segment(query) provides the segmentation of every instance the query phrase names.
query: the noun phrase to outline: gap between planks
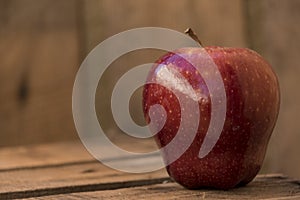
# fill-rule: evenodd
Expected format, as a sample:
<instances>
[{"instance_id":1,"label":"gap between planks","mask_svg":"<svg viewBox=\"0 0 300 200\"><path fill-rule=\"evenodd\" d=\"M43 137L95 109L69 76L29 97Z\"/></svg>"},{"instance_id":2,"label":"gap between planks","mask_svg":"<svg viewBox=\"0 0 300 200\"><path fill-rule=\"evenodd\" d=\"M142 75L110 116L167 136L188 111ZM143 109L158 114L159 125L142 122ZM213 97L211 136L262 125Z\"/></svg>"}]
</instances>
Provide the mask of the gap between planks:
<instances>
[{"instance_id":1,"label":"gap between planks","mask_svg":"<svg viewBox=\"0 0 300 200\"><path fill-rule=\"evenodd\" d=\"M69 186L54 188L46 188L33 190L29 190L13 192L0 193L0 199L13 199L28 198L46 196L65 194L74 193L86 192L111 190L123 188L127 188L140 186L151 185L161 183L168 181L169 182L171 181L169 177L164 177L166 178L147 179L131 181L119 182L106 183L96 184L78 185L74 186Z\"/></svg>"},{"instance_id":2,"label":"gap between planks","mask_svg":"<svg viewBox=\"0 0 300 200\"><path fill-rule=\"evenodd\" d=\"M165 171L161 170L153 172L140 174L131 174L114 170L107 167L101 164L90 156L80 143L62 143L38 145L32 146L13 148L7 148L0 150L1 161L0 174L0 199L15 198L23 198L66 193L86 191L103 190L159 183L169 179ZM155 163L158 155L134 159L130 157L108 157L104 160L112 162L119 162L125 160L130 163L134 162L142 165L146 164L150 166ZM145 143L141 143L142 148L151 150L152 146Z\"/></svg>"},{"instance_id":3,"label":"gap between planks","mask_svg":"<svg viewBox=\"0 0 300 200\"><path fill-rule=\"evenodd\" d=\"M167 182L127 188L121 188L113 190L107 190L88 192L73 193L49 196L44 196L37 199L44 199L42 200L51 199L109 199L113 200L124 199L185 199L225 199L234 199L238 200L245 199L255 199L274 200L299 199L300 196L299 183L284 177L271 175L266 176L259 176L252 182L247 185L247 186L225 191L221 190L206 189L196 190L188 190L173 182Z\"/></svg>"},{"instance_id":4,"label":"gap between planks","mask_svg":"<svg viewBox=\"0 0 300 200\"><path fill-rule=\"evenodd\" d=\"M15 151L11 148L7 148L0 150L1 162L5 163L0 168L0 199L40 197L46 199L60 197L63 199L68 195L78 196L84 198L88 198L92 195L96 195L97 198L108 195L112 196L116 196L120 190L130 197L130 192L144 188L146 188L150 196L153 195L157 198L168 191L158 189L159 194L153 194L153 190L159 186L160 189L162 182L171 182L164 170L143 174L129 174L122 172L115 171L104 166L99 163L89 155L80 143L59 143L57 144L51 144L25 147L21 147ZM299 181L295 180L294 181L277 174L258 176L252 184L256 185L260 182L270 183L266 189L272 190L271 185L274 187L278 184L286 184L282 191L282 195L274 198L285 198L299 195ZM178 196L191 198L197 196L199 199L199 191L193 191L187 190L174 183L170 183L171 194L178 192ZM250 184L250 187L238 188L237 191L244 190L251 190L247 192L255 194ZM116 161L121 158L111 156L110 161ZM143 148L150 149L151 145L146 145L142 144ZM204 194L209 194L214 191L208 191ZM259 190L261 186L255 189L254 190ZM132 158L122 158L126 160ZM147 158L151 161L151 157ZM175 188L175 192L171 191ZM268 196L266 198L273 198Z\"/></svg>"}]
</instances>

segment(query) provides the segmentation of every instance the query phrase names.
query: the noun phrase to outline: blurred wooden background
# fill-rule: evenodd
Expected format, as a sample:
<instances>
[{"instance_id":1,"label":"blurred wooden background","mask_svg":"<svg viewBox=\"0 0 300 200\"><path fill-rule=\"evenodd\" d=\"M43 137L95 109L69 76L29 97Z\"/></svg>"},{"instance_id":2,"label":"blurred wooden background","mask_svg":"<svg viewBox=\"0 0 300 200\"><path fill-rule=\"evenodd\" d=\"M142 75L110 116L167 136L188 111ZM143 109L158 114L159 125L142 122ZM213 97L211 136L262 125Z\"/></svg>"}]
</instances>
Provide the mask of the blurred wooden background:
<instances>
[{"instance_id":1,"label":"blurred wooden background","mask_svg":"<svg viewBox=\"0 0 300 200\"><path fill-rule=\"evenodd\" d=\"M122 1L114 0L73 0L63 1L41 0L0 0L0 146L9 146L69 140L79 140L73 124L71 104L73 82L80 64L89 51L106 38L122 31L137 27L150 26L164 27L180 31L184 31L188 27L192 27L206 46L213 45L241 47L248 47L254 49L266 58L273 66L279 77L282 99L280 114L276 128L271 139L264 165L262 172L282 172L294 177L300 177L300 142L299 128L300 94L298 90L298 84L300 72L299 64L300 34L300 28L298 24L300 20L300 0L294 0L189 0L145 0L141 1L131 0ZM150 57L142 53L136 52L139 56L130 55L121 62L113 63L116 67L106 73L106 77L100 81L103 91L96 96L102 100L96 106L100 112L107 112L107 117L101 120L107 130L116 130L108 107L110 103L109 98L103 99L109 95L114 83L124 70L147 61L152 61L158 53L152 53ZM137 116L137 121L141 121L140 98L134 98L133 116ZM124 66L120 71L120 65Z\"/></svg>"}]
</instances>

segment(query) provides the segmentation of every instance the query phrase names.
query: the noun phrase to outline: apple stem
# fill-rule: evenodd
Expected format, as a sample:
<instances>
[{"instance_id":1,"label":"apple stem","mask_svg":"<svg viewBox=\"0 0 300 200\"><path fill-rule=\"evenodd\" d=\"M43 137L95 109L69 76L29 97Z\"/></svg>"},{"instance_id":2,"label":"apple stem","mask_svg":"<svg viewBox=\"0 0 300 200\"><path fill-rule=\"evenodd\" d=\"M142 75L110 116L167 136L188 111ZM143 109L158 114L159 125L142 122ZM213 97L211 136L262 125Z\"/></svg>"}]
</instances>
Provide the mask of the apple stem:
<instances>
[{"instance_id":1,"label":"apple stem","mask_svg":"<svg viewBox=\"0 0 300 200\"><path fill-rule=\"evenodd\" d=\"M194 32L191 28L189 28L185 30L185 33L191 37L191 38L197 42L202 46L203 46L202 43Z\"/></svg>"}]
</instances>

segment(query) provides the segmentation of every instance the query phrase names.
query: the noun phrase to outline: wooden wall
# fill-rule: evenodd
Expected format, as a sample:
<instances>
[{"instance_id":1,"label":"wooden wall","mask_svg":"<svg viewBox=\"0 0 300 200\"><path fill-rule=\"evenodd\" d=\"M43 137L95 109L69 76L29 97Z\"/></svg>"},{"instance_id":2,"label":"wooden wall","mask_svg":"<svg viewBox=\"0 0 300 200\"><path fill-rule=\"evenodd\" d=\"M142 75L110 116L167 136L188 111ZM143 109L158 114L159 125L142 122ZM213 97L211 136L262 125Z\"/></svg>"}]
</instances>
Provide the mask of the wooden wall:
<instances>
[{"instance_id":1,"label":"wooden wall","mask_svg":"<svg viewBox=\"0 0 300 200\"><path fill-rule=\"evenodd\" d=\"M0 0L0 7L0 103L0 146L25 144L41 142L50 142L73 137L75 130L73 125L71 107L71 101L72 87L76 71L79 65L79 49L77 13L77 1L27 0L22 1L14 0Z\"/></svg>"},{"instance_id":2,"label":"wooden wall","mask_svg":"<svg viewBox=\"0 0 300 200\"><path fill-rule=\"evenodd\" d=\"M297 92L300 70L298 66L300 43L300 29L297 24L300 19L300 1L296 0L191 0L144 0L140 1L132 0L76 0L62 1L40 0L0 0L0 146L4 146L78 139L73 123L71 106L72 88L75 75L82 60L92 48L109 36L131 28L147 26L158 26L183 31L188 27L192 27L206 46L211 45L249 47L259 52L272 64L279 77L282 99L280 116L269 146L263 172L281 172L300 177L300 159L298 155L300 148L298 144L300 140L299 129L300 93ZM146 61L153 61L158 52L143 53L136 52L115 62L100 83L96 106L99 112L106 112L106 117L100 120L106 129L112 132L116 129L108 106L110 105L109 96L114 83L128 68ZM140 99L133 99L133 115L140 116ZM135 119L141 122L141 117Z\"/></svg>"}]
</instances>

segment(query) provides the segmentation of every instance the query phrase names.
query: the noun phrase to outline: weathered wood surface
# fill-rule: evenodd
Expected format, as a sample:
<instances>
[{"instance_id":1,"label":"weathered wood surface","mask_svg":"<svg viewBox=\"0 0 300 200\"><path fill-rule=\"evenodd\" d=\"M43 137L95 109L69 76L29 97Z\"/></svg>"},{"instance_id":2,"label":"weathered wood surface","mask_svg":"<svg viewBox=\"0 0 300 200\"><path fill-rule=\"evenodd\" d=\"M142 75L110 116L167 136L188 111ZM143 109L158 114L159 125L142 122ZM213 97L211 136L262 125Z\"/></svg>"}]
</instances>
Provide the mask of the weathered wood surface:
<instances>
[{"instance_id":1,"label":"weathered wood surface","mask_svg":"<svg viewBox=\"0 0 300 200\"><path fill-rule=\"evenodd\" d=\"M147 26L159 26L182 31L189 26L194 29L205 45L211 45L249 47L257 51L270 62L278 74L282 96L281 110L276 128L270 142L263 168L263 172L276 172L280 171L291 176L300 177L299 165L300 161L298 139L298 120L300 93L296 93L299 79L298 55L300 29L297 25L300 18L300 0L253 0L249 1L239 0L224 1L214 0L206 0L202 1L192 0L184 1L176 0L171 3L166 0L123 1L111 0L72 0L68 1L34 0L0 0L0 125L1 129L0 140L0 146L5 146L78 139L73 123L71 106L72 88L76 72L82 60L90 50L100 42L112 35L131 28ZM147 60L148 53L130 56L118 63L118 67L107 72L107 77L103 81L105 90L97 93L103 93L106 97L110 96L115 78L121 76L123 68L135 66L135 60L140 60L144 63L154 61L157 57ZM116 129L111 115L109 98L104 98L96 104L98 112L106 113L104 119L99 120L108 128ZM141 102L139 98L133 98L134 105L133 116L141 110L137 104ZM142 120L141 114L136 117ZM286 162L281 162L283 156Z\"/></svg>"},{"instance_id":2,"label":"weathered wood surface","mask_svg":"<svg viewBox=\"0 0 300 200\"><path fill-rule=\"evenodd\" d=\"M9 171L18 169L31 168L35 168L39 167L48 166L65 165L69 163L86 162L95 161L92 157L85 149L80 142L67 142L63 143L55 143L44 145L46 144L27 146L20 146L12 148L13 147L3 148L0 151L0 171Z\"/></svg>"},{"instance_id":3,"label":"weathered wood surface","mask_svg":"<svg viewBox=\"0 0 300 200\"><path fill-rule=\"evenodd\" d=\"M48 199L91 199L89 198L104 199L108 198L115 199L191 199L201 198L210 199L294 199L300 198L300 186L299 181L289 179L280 175L260 175L252 183L247 186L228 191L222 191L205 189L194 191L185 189L170 180L165 170L141 174L131 174L114 170L107 167L92 158L86 151L80 143L60 143L56 144L42 145L24 147L20 147L16 150L13 148L0 149L1 166L0 173L0 199L25 198L37 197ZM109 159L113 162L122 159L132 162L140 162L141 165L149 165L153 164L153 158L149 157L142 162L128 158L113 157ZM144 151L153 149L153 144L149 141L139 147ZM119 142L124 146L136 146L124 140L126 142Z\"/></svg>"},{"instance_id":4,"label":"weathered wood surface","mask_svg":"<svg viewBox=\"0 0 300 200\"><path fill-rule=\"evenodd\" d=\"M110 199L216 199L239 199L237 200L246 199L263 199L267 200L300 199L299 182L290 180L278 175L266 177L259 176L251 183L246 187L242 187L227 191L211 190L207 189L197 190L188 190L173 182L169 182L165 181L164 183L147 185L148 186L141 186L129 188L125 188L114 190L97 191L93 192L75 193L60 195L41 197L37 199Z\"/></svg>"},{"instance_id":5,"label":"weathered wood surface","mask_svg":"<svg viewBox=\"0 0 300 200\"><path fill-rule=\"evenodd\" d=\"M97 162L88 152L80 141L75 142L65 142L45 144L34 145L26 146L10 147L0 148L0 171L10 171L18 169L36 168L54 166L66 165L70 165L80 163L84 163ZM138 140L138 143L135 139L130 140L125 136L119 135L117 139L111 138L113 142L121 148L133 152L147 152L155 150L156 148L154 141L150 140ZM107 149L107 155L109 152L109 147L102 147ZM117 157L107 157L110 159L116 159ZM128 145L133 143L134 141L134 145Z\"/></svg>"},{"instance_id":6,"label":"weathered wood surface","mask_svg":"<svg viewBox=\"0 0 300 200\"><path fill-rule=\"evenodd\" d=\"M102 165L96 162L97 163L75 164L68 166L47 167L35 169L29 169L4 172L0 172L0 198L37 196L44 195L85 191L102 190L113 189L123 187L143 185L151 183L158 183L164 181L168 175L162 170L156 172L141 174L133 174L116 171Z\"/></svg>"}]
</instances>

